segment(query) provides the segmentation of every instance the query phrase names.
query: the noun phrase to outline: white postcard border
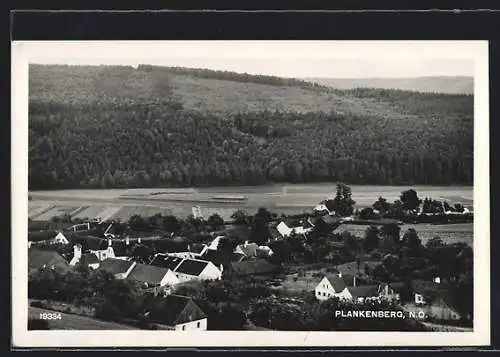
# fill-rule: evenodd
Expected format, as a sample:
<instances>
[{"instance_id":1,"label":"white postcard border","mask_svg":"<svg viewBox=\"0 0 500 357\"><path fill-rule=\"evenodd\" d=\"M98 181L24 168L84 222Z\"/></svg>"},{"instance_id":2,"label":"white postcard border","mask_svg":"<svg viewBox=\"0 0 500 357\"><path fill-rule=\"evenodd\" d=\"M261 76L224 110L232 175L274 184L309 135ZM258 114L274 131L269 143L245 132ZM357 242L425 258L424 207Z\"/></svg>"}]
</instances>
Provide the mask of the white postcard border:
<instances>
[{"instance_id":1,"label":"white postcard border","mask_svg":"<svg viewBox=\"0 0 500 357\"><path fill-rule=\"evenodd\" d=\"M86 42L66 41L58 42L12 42L12 177L12 337L14 347L269 347L398 346L471 346L488 345L490 341L490 268L489 160L489 108L488 41L201 41L138 41L134 42L116 41L104 41ZM117 58L144 58L144 53L156 58L163 56L177 56L245 58L297 58L312 58L319 56L335 58L470 58L474 60L475 71L474 78L475 108L474 163L474 332L296 332L274 331L216 331L188 332L135 330L131 331L27 331L27 324L27 211L28 163L27 157L28 141L28 64L39 58L95 58L110 56Z\"/></svg>"}]
</instances>

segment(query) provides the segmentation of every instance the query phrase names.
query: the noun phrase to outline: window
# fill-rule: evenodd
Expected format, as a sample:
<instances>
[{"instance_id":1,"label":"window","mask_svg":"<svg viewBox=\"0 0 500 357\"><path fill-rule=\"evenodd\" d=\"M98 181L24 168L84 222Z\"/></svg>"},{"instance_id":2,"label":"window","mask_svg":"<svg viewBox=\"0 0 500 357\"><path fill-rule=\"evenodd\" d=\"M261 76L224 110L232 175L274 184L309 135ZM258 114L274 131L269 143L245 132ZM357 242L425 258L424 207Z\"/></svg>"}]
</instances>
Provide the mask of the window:
<instances>
[{"instance_id":1,"label":"window","mask_svg":"<svg viewBox=\"0 0 500 357\"><path fill-rule=\"evenodd\" d=\"M197 328L200 328L201 324L200 322L197 322Z\"/></svg>"}]
</instances>

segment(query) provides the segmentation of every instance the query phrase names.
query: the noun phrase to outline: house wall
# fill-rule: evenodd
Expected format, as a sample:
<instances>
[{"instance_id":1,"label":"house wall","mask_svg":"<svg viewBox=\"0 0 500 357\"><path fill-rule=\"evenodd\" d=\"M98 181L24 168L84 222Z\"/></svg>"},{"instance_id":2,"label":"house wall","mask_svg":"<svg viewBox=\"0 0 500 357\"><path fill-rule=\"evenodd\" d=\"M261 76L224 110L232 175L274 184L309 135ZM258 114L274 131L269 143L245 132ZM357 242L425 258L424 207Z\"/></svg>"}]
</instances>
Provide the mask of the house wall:
<instances>
[{"instance_id":1,"label":"house wall","mask_svg":"<svg viewBox=\"0 0 500 357\"><path fill-rule=\"evenodd\" d=\"M352 299L352 296L346 287L342 292L338 293L337 294L326 277L315 287L315 295L317 299L322 301L334 297L341 299Z\"/></svg>"},{"instance_id":2,"label":"house wall","mask_svg":"<svg viewBox=\"0 0 500 357\"><path fill-rule=\"evenodd\" d=\"M164 278L161 280L160 285L161 286L169 285L172 286L179 283L180 281L176 276L171 270L168 270L167 274L165 274Z\"/></svg>"},{"instance_id":3,"label":"house wall","mask_svg":"<svg viewBox=\"0 0 500 357\"><path fill-rule=\"evenodd\" d=\"M207 330L207 318L205 318L200 320L194 321L187 323L176 325L175 328L176 331L192 331L194 330L203 331Z\"/></svg>"},{"instance_id":4,"label":"house wall","mask_svg":"<svg viewBox=\"0 0 500 357\"><path fill-rule=\"evenodd\" d=\"M222 277L222 273L213 263L209 263L205 268L199 275L200 279L205 280L220 280Z\"/></svg>"}]
</instances>

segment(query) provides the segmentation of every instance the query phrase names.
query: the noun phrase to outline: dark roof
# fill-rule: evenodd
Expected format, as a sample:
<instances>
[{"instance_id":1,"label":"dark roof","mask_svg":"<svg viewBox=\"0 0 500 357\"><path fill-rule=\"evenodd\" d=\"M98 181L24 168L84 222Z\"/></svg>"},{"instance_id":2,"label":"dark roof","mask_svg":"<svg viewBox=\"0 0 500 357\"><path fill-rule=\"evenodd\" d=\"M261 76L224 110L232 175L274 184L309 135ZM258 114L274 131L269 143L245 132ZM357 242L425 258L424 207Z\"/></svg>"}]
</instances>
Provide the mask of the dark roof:
<instances>
[{"instance_id":1,"label":"dark roof","mask_svg":"<svg viewBox=\"0 0 500 357\"><path fill-rule=\"evenodd\" d=\"M107 249L108 245L108 241L107 239L89 235L73 235L70 239L73 244L81 243L83 251L90 250L94 250L94 251Z\"/></svg>"},{"instance_id":2,"label":"dark roof","mask_svg":"<svg viewBox=\"0 0 500 357\"><path fill-rule=\"evenodd\" d=\"M222 264L224 266L228 265L232 262L238 262L242 260L245 256L239 253L235 253L230 251L214 250L208 249L201 257L201 259L212 262L214 265L218 266Z\"/></svg>"},{"instance_id":3,"label":"dark roof","mask_svg":"<svg viewBox=\"0 0 500 357\"><path fill-rule=\"evenodd\" d=\"M236 275L240 276L256 274L262 274L271 273L277 270L279 268L272 264L265 259L256 259L252 260L238 262L231 262L230 266L232 270Z\"/></svg>"},{"instance_id":4,"label":"dark roof","mask_svg":"<svg viewBox=\"0 0 500 357\"><path fill-rule=\"evenodd\" d=\"M133 245L129 256L134 257L148 257L154 255L154 250L151 248L141 243L140 243Z\"/></svg>"},{"instance_id":5,"label":"dark roof","mask_svg":"<svg viewBox=\"0 0 500 357\"><path fill-rule=\"evenodd\" d=\"M150 312L149 317L151 321L170 326L174 326L180 324L203 319L207 317L205 313L198 307L191 298L173 294L166 297L158 296L156 297L149 295L145 302L146 311Z\"/></svg>"},{"instance_id":6,"label":"dark roof","mask_svg":"<svg viewBox=\"0 0 500 357\"><path fill-rule=\"evenodd\" d=\"M54 251L49 251L33 249L29 249L28 254L28 267L31 269L38 269L44 266L50 267L53 266L57 268L69 268L69 264L61 255Z\"/></svg>"},{"instance_id":7,"label":"dark roof","mask_svg":"<svg viewBox=\"0 0 500 357\"><path fill-rule=\"evenodd\" d=\"M158 267L149 265L141 264L136 264L130 273L127 279L147 283L151 285L156 285L160 283L167 273L168 269Z\"/></svg>"},{"instance_id":8,"label":"dark roof","mask_svg":"<svg viewBox=\"0 0 500 357\"><path fill-rule=\"evenodd\" d=\"M360 285L362 286L351 287L347 288L353 297L374 297L378 295L378 286L376 285Z\"/></svg>"},{"instance_id":9,"label":"dark roof","mask_svg":"<svg viewBox=\"0 0 500 357\"><path fill-rule=\"evenodd\" d=\"M126 273L129 268L130 268L134 262L120 259L112 258L107 258L101 262L99 267L98 270L103 270L112 274L117 274Z\"/></svg>"},{"instance_id":10,"label":"dark roof","mask_svg":"<svg viewBox=\"0 0 500 357\"><path fill-rule=\"evenodd\" d=\"M87 266L91 264L95 264L100 262L96 255L92 253L84 253L86 254L82 254L82 255L79 262L80 265Z\"/></svg>"},{"instance_id":11,"label":"dark roof","mask_svg":"<svg viewBox=\"0 0 500 357\"><path fill-rule=\"evenodd\" d=\"M113 239L111 247L113 248L113 249L115 256L119 257L122 256L129 256L130 253L132 249L132 243L130 243L128 247L125 242L114 240Z\"/></svg>"},{"instance_id":12,"label":"dark roof","mask_svg":"<svg viewBox=\"0 0 500 357\"><path fill-rule=\"evenodd\" d=\"M173 271L175 270L175 269L180 263L183 259L183 258L159 254L154 257L155 258L151 261L151 265L163 268L169 269Z\"/></svg>"},{"instance_id":13,"label":"dark roof","mask_svg":"<svg viewBox=\"0 0 500 357\"><path fill-rule=\"evenodd\" d=\"M345 281L342 278L335 274L331 274L333 275L327 275L326 277L332 286L335 292L338 293L342 292L346 287Z\"/></svg>"},{"instance_id":14,"label":"dark roof","mask_svg":"<svg viewBox=\"0 0 500 357\"><path fill-rule=\"evenodd\" d=\"M189 259L185 259L175 271L176 272L195 276L199 276L209 263L209 262L205 261Z\"/></svg>"},{"instance_id":15,"label":"dark roof","mask_svg":"<svg viewBox=\"0 0 500 357\"><path fill-rule=\"evenodd\" d=\"M451 289L443 289L439 290L439 296L447 306L462 316L467 316L472 311L468 311L467 307L463 304L457 293Z\"/></svg>"}]
</instances>

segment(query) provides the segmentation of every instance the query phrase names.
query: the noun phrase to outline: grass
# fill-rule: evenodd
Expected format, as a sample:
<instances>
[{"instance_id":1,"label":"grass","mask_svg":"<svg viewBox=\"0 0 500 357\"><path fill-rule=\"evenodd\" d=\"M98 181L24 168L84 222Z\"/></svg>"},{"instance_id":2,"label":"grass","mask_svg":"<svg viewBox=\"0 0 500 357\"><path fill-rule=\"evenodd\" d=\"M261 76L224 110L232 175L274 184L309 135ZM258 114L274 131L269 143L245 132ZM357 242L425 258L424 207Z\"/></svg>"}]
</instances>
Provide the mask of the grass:
<instances>
[{"instance_id":1,"label":"grass","mask_svg":"<svg viewBox=\"0 0 500 357\"><path fill-rule=\"evenodd\" d=\"M61 320L48 320L49 326L51 330L139 330L133 327L116 323L99 320L91 317L75 315L76 314L61 313ZM40 313L54 313L53 310L42 309L33 307L28 307L28 316L31 318L40 318Z\"/></svg>"}]
</instances>

